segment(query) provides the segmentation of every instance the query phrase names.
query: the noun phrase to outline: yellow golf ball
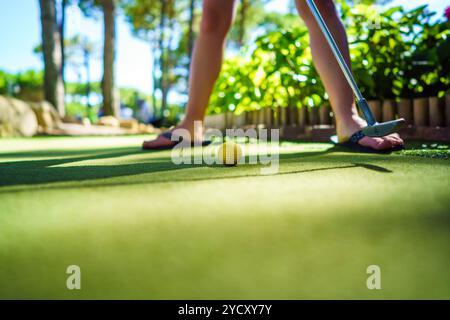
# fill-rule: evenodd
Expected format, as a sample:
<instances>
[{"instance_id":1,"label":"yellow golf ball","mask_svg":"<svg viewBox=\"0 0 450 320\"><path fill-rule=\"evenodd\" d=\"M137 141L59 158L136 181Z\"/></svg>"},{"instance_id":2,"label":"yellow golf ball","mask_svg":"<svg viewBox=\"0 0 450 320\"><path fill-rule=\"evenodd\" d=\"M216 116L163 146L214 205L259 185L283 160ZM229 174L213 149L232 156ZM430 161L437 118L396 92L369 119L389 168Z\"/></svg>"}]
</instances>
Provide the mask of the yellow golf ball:
<instances>
[{"instance_id":1,"label":"yellow golf ball","mask_svg":"<svg viewBox=\"0 0 450 320\"><path fill-rule=\"evenodd\" d=\"M217 152L217 157L218 163L222 164L226 166L236 166L242 157L242 150L240 146L234 142L228 141L219 146Z\"/></svg>"}]
</instances>

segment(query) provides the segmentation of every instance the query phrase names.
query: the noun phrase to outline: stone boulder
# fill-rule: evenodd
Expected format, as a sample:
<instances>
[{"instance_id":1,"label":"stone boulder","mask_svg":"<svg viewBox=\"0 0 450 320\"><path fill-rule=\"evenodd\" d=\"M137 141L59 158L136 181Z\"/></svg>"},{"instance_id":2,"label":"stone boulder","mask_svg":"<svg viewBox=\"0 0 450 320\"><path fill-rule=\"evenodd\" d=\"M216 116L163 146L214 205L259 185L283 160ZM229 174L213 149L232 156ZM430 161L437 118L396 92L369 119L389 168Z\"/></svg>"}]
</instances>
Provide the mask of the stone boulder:
<instances>
[{"instance_id":1,"label":"stone boulder","mask_svg":"<svg viewBox=\"0 0 450 320\"><path fill-rule=\"evenodd\" d=\"M120 127L124 129L130 130L132 132L139 132L139 122L135 119L131 119L123 120L124 119L120 120Z\"/></svg>"},{"instance_id":2,"label":"stone boulder","mask_svg":"<svg viewBox=\"0 0 450 320\"><path fill-rule=\"evenodd\" d=\"M114 127L119 128L120 126L120 120L113 116L104 116L100 118L97 124L97 125L102 126Z\"/></svg>"},{"instance_id":3,"label":"stone boulder","mask_svg":"<svg viewBox=\"0 0 450 320\"><path fill-rule=\"evenodd\" d=\"M35 135L38 131L38 123L37 118L31 107L28 103L9 97L0 96L0 137L13 136L20 136L29 137Z\"/></svg>"},{"instance_id":4,"label":"stone boulder","mask_svg":"<svg viewBox=\"0 0 450 320\"><path fill-rule=\"evenodd\" d=\"M32 109L36 115L39 127L39 131L44 133L51 129L55 129L60 127L62 123L62 120L54 106L48 102L44 101L43 102L33 103L29 103Z\"/></svg>"}]
</instances>

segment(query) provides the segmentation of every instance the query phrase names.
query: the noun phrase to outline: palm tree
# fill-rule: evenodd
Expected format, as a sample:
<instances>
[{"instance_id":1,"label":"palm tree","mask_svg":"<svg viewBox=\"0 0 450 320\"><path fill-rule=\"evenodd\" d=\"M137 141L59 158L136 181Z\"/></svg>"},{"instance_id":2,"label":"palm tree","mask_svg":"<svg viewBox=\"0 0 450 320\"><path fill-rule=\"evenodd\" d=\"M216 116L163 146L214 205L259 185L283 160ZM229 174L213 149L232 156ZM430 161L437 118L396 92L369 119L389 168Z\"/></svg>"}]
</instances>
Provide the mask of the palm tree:
<instances>
[{"instance_id":1,"label":"palm tree","mask_svg":"<svg viewBox=\"0 0 450 320\"><path fill-rule=\"evenodd\" d=\"M194 43L194 34L195 16L196 0L189 0L189 14L188 41L188 46L189 66L190 66L192 58Z\"/></svg>"},{"instance_id":2,"label":"palm tree","mask_svg":"<svg viewBox=\"0 0 450 320\"><path fill-rule=\"evenodd\" d=\"M65 83L65 62L66 58L65 47L65 36L66 18L66 14L67 8L71 1L67 0L61 0L60 3L60 15L61 15L58 28L59 28L60 41L61 53L61 74L63 83Z\"/></svg>"},{"instance_id":3,"label":"palm tree","mask_svg":"<svg viewBox=\"0 0 450 320\"><path fill-rule=\"evenodd\" d=\"M44 60L44 98L55 106L61 116L65 116L64 95L64 88L61 69L62 63L60 36L56 20L56 9L55 0L39 0L41 12L42 40L42 48Z\"/></svg>"},{"instance_id":4,"label":"palm tree","mask_svg":"<svg viewBox=\"0 0 450 320\"><path fill-rule=\"evenodd\" d=\"M167 79L167 68L166 70L167 65L165 41L166 35L166 29L168 17L168 0L161 0L160 19L159 29L160 35L159 41L160 59L160 63L159 61L161 72L161 76L159 80L160 82L159 86L160 86L162 96L161 109L161 117L164 118L164 112L167 107L167 85L166 87Z\"/></svg>"},{"instance_id":5,"label":"palm tree","mask_svg":"<svg viewBox=\"0 0 450 320\"><path fill-rule=\"evenodd\" d=\"M78 76L78 81L80 84L82 83L81 74L79 70L83 67L85 76L84 87L85 96L87 101L87 106L91 108L90 100L92 85L90 70L91 62L92 58L98 51L94 43L86 36L76 35L66 41L66 59L67 65L72 67L75 70L77 70Z\"/></svg>"},{"instance_id":6,"label":"palm tree","mask_svg":"<svg viewBox=\"0 0 450 320\"><path fill-rule=\"evenodd\" d=\"M246 32L247 13L250 6L250 1L248 0L241 0L241 6L239 12L240 16L239 23L238 42L239 46L243 46L244 39Z\"/></svg>"},{"instance_id":7,"label":"palm tree","mask_svg":"<svg viewBox=\"0 0 450 320\"><path fill-rule=\"evenodd\" d=\"M105 115L109 115L118 116L120 111L117 106L117 102L115 96L115 74L114 70L115 58L116 32L117 0L77 0L78 5L84 14L89 17L92 16L101 9L103 13L104 31L103 58L103 76L102 80L103 110Z\"/></svg>"},{"instance_id":8,"label":"palm tree","mask_svg":"<svg viewBox=\"0 0 450 320\"><path fill-rule=\"evenodd\" d=\"M117 110L114 92L115 90L115 77L114 68L115 56L116 34L116 5L115 0L103 0L101 3L103 11L104 23L104 38L103 61L103 70L104 70L102 82L103 108L105 115L113 115L117 116L119 114L119 110Z\"/></svg>"}]
</instances>

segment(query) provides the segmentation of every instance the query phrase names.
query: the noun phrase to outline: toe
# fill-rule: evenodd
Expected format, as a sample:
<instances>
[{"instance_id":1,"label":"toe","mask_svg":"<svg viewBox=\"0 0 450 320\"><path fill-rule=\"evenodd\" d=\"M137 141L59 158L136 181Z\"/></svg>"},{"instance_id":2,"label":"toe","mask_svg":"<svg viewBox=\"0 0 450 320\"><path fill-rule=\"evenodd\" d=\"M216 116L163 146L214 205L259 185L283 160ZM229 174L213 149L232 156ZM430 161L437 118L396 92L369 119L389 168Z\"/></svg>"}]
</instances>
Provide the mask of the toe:
<instances>
[{"instance_id":1,"label":"toe","mask_svg":"<svg viewBox=\"0 0 450 320\"><path fill-rule=\"evenodd\" d=\"M400 134L395 133L393 134L391 134L390 137L401 144L405 144L404 143L403 139L398 135Z\"/></svg>"},{"instance_id":2,"label":"toe","mask_svg":"<svg viewBox=\"0 0 450 320\"><path fill-rule=\"evenodd\" d=\"M377 141L375 149L376 148L378 150L385 150L389 149L393 147L394 143L393 141L389 139L385 139L381 138L380 141Z\"/></svg>"},{"instance_id":3,"label":"toe","mask_svg":"<svg viewBox=\"0 0 450 320\"><path fill-rule=\"evenodd\" d=\"M375 150L386 150L395 147L397 142L393 140L389 139L385 137L381 138L365 137L361 139L359 143L364 146L371 148Z\"/></svg>"},{"instance_id":4,"label":"toe","mask_svg":"<svg viewBox=\"0 0 450 320\"><path fill-rule=\"evenodd\" d=\"M402 142L399 139L393 136L388 136L381 138L386 141L387 141L393 146L399 145Z\"/></svg>"}]
</instances>

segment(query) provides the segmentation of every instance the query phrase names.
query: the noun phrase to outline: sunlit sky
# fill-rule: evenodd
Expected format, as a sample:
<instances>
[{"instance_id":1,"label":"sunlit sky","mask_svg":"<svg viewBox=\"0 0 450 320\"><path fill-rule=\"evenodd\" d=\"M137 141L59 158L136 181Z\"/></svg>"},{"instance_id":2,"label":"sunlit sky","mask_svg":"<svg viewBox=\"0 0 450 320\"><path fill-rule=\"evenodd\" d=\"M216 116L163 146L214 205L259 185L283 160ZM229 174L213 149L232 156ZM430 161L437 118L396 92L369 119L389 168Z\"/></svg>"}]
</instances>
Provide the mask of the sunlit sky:
<instances>
[{"instance_id":1,"label":"sunlit sky","mask_svg":"<svg viewBox=\"0 0 450 320\"><path fill-rule=\"evenodd\" d=\"M40 32L38 0L0 0L0 37L1 41L0 52L0 69L6 70L10 72L16 72L28 69L42 69L42 61L40 57L33 53L33 48L40 44ZM135 88L144 92L151 92L151 52L149 44L135 37L131 34L129 25L125 22L123 18L119 18L118 25L118 37L116 69L118 86ZM102 22L84 18L76 8L72 7L68 11L67 32L68 38L77 34L88 36L90 40L96 43L101 50L102 38ZM394 0L387 6L402 5L406 8L413 8L423 4L429 4L431 9L437 12L441 15L446 7L450 5L450 0ZM99 55L92 63L91 75L93 80L99 80L101 76L101 63ZM287 7L288 1L294 0L280 0L275 4L269 5L267 10L282 10ZM78 77L72 70L68 69L66 77L69 81L77 81Z\"/></svg>"}]
</instances>

